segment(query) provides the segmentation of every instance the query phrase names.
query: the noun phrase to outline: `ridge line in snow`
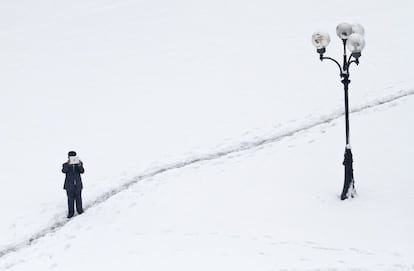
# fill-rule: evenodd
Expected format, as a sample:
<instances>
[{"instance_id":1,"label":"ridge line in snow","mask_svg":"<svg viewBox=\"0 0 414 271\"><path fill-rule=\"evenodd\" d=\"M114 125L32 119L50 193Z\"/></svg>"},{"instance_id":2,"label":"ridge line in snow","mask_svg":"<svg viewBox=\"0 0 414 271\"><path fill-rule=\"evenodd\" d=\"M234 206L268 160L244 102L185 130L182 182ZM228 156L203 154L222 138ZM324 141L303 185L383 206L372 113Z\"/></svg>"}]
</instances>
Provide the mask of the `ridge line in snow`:
<instances>
[{"instance_id":1,"label":"ridge line in snow","mask_svg":"<svg viewBox=\"0 0 414 271\"><path fill-rule=\"evenodd\" d=\"M336 120L344 115L344 111L337 111L296 127L266 138L248 142L241 142L236 145L223 150L203 155L183 161L169 164L141 175L136 176L130 181L118 187L106 192L85 206L85 210L96 206L106 201L119 193L128 189L133 185L141 181L155 176L171 170L179 169L201 162L214 160L232 154L256 148L268 144L276 142L293 135L330 122ZM51 225L44 228L34 234L29 238L18 243L7 245L0 249L0 258L24 248L32 245L37 241L42 238L57 231L67 224L70 220L65 219L55 222ZM414 89L409 90L397 92L398 93L374 100L358 106L352 107L349 113L356 113L389 103L393 102L397 100L414 94Z\"/></svg>"}]
</instances>

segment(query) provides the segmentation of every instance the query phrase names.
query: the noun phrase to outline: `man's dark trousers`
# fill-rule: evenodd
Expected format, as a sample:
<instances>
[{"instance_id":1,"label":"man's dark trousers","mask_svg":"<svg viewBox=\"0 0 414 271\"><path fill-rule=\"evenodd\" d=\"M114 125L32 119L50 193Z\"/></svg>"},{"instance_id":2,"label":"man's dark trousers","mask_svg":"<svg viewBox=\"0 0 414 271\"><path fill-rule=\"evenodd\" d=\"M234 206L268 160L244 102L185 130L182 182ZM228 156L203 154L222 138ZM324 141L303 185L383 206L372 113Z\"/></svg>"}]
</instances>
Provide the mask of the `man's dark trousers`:
<instances>
[{"instance_id":1,"label":"man's dark trousers","mask_svg":"<svg viewBox=\"0 0 414 271\"><path fill-rule=\"evenodd\" d=\"M78 214L81 214L83 211L82 206L82 202L81 189L74 189L72 190L67 190L68 209L69 211L68 216L73 216L74 214L74 207L76 201L76 209Z\"/></svg>"}]
</instances>

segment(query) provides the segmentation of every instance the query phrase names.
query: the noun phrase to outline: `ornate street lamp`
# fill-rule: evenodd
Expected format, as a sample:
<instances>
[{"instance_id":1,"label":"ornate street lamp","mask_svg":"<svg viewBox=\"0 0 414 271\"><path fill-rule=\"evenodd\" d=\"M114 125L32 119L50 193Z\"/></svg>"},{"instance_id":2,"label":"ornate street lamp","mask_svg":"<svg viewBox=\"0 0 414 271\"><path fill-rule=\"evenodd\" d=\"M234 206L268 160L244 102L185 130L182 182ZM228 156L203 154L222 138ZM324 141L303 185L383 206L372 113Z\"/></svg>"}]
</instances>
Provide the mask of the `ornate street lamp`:
<instances>
[{"instance_id":1,"label":"ornate street lamp","mask_svg":"<svg viewBox=\"0 0 414 271\"><path fill-rule=\"evenodd\" d=\"M348 90L348 86L351 81L349 79L350 74L349 69L352 63L359 64L359 59L361 56L361 51L365 48L364 29L361 25L357 24L352 25L347 23L342 23L337 26L336 31L337 35L343 42L343 61L342 65L336 60L330 57L325 57L326 48L330 42L330 37L328 33L316 31L312 36L312 42L320 56L320 60L330 60L337 64L339 68L341 81L344 85L345 105L345 116L346 138L346 144L343 164L345 168L345 177L343 190L341 196L341 200L356 196L353 173L353 160L349 135L349 111ZM350 52L350 56L347 55L347 48Z\"/></svg>"}]
</instances>

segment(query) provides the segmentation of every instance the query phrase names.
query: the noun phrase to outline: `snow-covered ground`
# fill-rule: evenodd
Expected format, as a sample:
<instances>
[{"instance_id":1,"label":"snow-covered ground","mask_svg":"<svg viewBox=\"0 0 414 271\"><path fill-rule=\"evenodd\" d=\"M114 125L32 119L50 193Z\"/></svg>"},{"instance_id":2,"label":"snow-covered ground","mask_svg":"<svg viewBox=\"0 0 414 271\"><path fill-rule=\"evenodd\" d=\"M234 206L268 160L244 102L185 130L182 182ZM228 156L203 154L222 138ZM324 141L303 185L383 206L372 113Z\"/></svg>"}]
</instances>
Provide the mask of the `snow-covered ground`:
<instances>
[{"instance_id":1,"label":"snow-covered ground","mask_svg":"<svg viewBox=\"0 0 414 271\"><path fill-rule=\"evenodd\" d=\"M347 1L344 8L341 1L290 1L286 4L267 1L77 1L5 1L0 2L0 119L2 135L0 210L0 270L70 270L74 269L175 270L414 270L414 186L410 164L414 151L410 140L413 136L414 82L410 65L414 59L411 53L414 4L409 1ZM309 40L314 30L325 29L333 36L327 55L340 58L341 44L334 34L335 26L341 21L358 22L365 26L367 43L360 65L351 69L351 132L358 198L343 202L338 199L343 180L342 162L344 145L343 94L336 68L333 64L320 62ZM66 201L60 169L68 151L77 150L86 165L84 198L87 209L84 215L66 221Z\"/></svg>"}]
</instances>

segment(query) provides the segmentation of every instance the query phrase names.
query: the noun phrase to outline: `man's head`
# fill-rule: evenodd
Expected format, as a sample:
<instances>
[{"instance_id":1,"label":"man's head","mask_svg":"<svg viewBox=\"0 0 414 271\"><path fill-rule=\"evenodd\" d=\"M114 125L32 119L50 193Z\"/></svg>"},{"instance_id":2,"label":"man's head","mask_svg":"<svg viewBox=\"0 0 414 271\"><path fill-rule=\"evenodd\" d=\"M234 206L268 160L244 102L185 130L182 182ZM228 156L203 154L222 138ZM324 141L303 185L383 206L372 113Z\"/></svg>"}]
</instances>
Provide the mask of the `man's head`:
<instances>
[{"instance_id":1,"label":"man's head","mask_svg":"<svg viewBox=\"0 0 414 271\"><path fill-rule=\"evenodd\" d=\"M76 156L77 155L75 151L69 151L68 153L68 157Z\"/></svg>"}]
</instances>

